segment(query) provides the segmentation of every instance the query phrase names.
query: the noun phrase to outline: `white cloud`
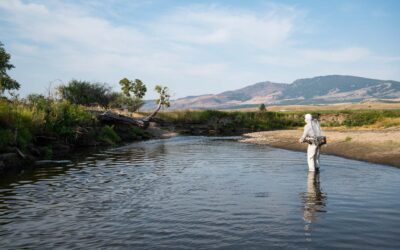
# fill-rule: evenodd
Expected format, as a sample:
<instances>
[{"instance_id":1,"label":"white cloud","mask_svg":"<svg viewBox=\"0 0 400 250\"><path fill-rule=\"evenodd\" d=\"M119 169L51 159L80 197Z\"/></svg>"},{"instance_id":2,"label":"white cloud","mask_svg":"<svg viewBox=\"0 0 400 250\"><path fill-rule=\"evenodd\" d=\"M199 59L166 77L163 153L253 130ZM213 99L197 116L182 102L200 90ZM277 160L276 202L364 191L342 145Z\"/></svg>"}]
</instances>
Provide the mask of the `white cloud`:
<instances>
[{"instance_id":1,"label":"white cloud","mask_svg":"<svg viewBox=\"0 0 400 250\"><path fill-rule=\"evenodd\" d=\"M177 93L177 97L193 94L200 94L233 89L253 82L265 80L288 81L302 76L295 69L315 75L319 72L337 73L347 71L361 72L366 60L369 68L375 63L381 63L380 67L375 67L375 72L386 73L390 76L398 74L398 70L384 69L385 65L399 61L396 57L389 58L376 55L367 48L351 46L344 48L319 49L307 48L297 49L295 35L303 30L304 12L290 6L270 5L256 11L239 10L217 5L194 5L166 10L156 17L145 19L135 19L123 24L113 22L95 10L105 8L102 4L89 10L82 5L67 4L63 2L46 2L28 3L16 1L0 1L1 22L5 20L7 24L7 39L14 42L5 48L10 48L16 69L11 72L21 82L25 93L43 91L50 81L58 78L67 81L73 78L95 81L105 81L116 84L121 77L140 78L150 85L160 83L167 85ZM293 70L290 74L281 75L286 69ZM108 2L105 6L114 6Z\"/></svg>"},{"instance_id":2,"label":"white cloud","mask_svg":"<svg viewBox=\"0 0 400 250\"><path fill-rule=\"evenodd\" d=\"M290 67L303 67L323 63L341 63L345 64L359 62L364 60L368 60L372 58L372 54L368 49L359 47L348 47L350 48L332 49L328 49L324 50L320 49L293 49L289 48L284 52L278 55L274 54L270 55L262 55L258 57L258 60L263 63L274 65Z\"/></svg>"},{"instance_id":3,"label":"white cloud","mask_svg":"<svg viewBox=\"0 0 400 250\"><path fill-rule=\"evenodd\" d=\"M177 42L197 44L238 44L268 48L274 47L286 41L290 36L293 29L293 23L296 17L296 12L292 9L281 9L282 14L275 10L266 10L259 14L233 11L231 10L220 9L214 6L208 7L203 7L196 6L187 8L181 8L159 20L150 27L167 39Z\"/></svg>"},{"instance_id":4,"label":"white cloud","mask_svg":"<svg viewBox=\"0 0 400 250\"><path fill-rule=\"evenodd\" d=\"M126 76L173 81L219 83L224 77L235 85L247 79L234 78L235 72L224 60L208 58L214 56L206 47L198 47L198 45L211 45L215 44L223 46L273 48L285 42L290 36L295 16L294 10L285 10L280 13L276 8L264 11L261 16L250 12L246 13L214 6L194 6L176 9L162 15L157 19L143 22L138 26L117 25L107 20L89 13L77 6L59 3L51 5L36 3L26 3L19 1L0 2L0 7L7 15L7 21L13 25L14 35L18 41L18 45L13 46L16 58L24 65L40 60L41 67L46 62L53 71L52 74L44 72L42 77L36 80L28 77L20 77L37 83L46 79L44 84L56 78L76 77L117 82L118 78ZM34 52L42 58L28 56ZM194 80L190 78L202 78Z\"/></svg>"}]
</instances>

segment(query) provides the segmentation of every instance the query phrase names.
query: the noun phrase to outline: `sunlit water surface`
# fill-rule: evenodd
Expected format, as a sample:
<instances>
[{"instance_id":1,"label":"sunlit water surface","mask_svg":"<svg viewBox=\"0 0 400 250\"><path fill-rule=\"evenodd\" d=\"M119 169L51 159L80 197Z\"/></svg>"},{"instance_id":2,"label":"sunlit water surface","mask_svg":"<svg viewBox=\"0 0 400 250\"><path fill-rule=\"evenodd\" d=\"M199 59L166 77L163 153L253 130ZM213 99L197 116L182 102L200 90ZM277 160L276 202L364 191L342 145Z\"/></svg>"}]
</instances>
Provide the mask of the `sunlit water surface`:
<instances>
[{"instance_id":1,"label":"sunlit water surface","mask_svg":"<svg viewBox=\"0 0 400 250\"><path fill-rule=\"evenodd\" d=\"M48 249L62 248L73 249L270 249L276 248L295 249L400 249L400 169L330 156L321 156L322 168L319 176L307 173L305 153L277 149L266 146L244 144L224 138L188 137L178 137L170 139L143 142L116 149L104 151L64 164L44 165L33 172L14 179L5 181L0 186L0 249L20 249L25 248Z\"/></svg>"}]
</instances>

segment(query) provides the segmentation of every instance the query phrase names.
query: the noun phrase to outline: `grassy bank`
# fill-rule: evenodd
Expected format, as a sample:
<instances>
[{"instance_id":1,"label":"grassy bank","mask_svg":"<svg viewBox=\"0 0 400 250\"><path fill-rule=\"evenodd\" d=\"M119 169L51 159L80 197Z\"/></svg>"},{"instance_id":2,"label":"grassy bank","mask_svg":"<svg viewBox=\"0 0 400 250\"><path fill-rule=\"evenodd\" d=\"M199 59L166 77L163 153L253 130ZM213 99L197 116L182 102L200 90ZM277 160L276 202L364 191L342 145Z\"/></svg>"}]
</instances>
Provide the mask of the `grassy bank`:
<instances>
[{"instance_id":1,"label":"grassy bank","mask_svg":"<svg viewBox=\"0 0 400 250\"><path fill-rule=\"evenodd\" d=\"M318 110L317 112L313 110L304 111L300 111L290 112L293 114L303 116L307 113L311 113L314 117L318 117L323 127L338 127L343 126L349 128L358 128L362 127L367 128L367 127L374 128L385 128L397 126L400 126L400 109L395 109L391 110Z\"/></svg>"},{"instance_id":2,"label":"grassy bank","mask_svg":"<svg viewBox=\"0 0 400 250\"><path fill-rule=\"evenodd\" d=\"M303 118L306 113L311 113L314 117L318 117L323 127L336 127L359 128L363 127L378 128L383 128L400 126L400 109L395 110L310 110L285 112L257 111L218 111L214 110L194 111L177 111L163 112L158 115L159 118L181 128L200 128L215 131L222 134L249 131L276 130L294 128L304 126L304 120ZM195 133L196 129L192 129Z\"/></svg>"},{"instance_id":3,"label":"grassy bank","mask_svg":"<svg viewBox=\"0 0 400 250\"><path fill-rule=\"evenodd\" d=\"M148 133L137 127L125 127L125 128L104 124L97 120L96 116L86 111L84 106L71 104L67 101L55 101L44 98L38 98L37 100L25 101L11 101L3 99L0 100L0 153L14 152L16 147L23 152L32 153L40 157L51 157L54 151L59 151L56 147L65 149L68 147L87 146L102 145L113 145L122 141L141 139L150 137Z\"/></svg>"},{"instance_id":4,"label":"grassy bank","mask_svg":"<svg viewBox=\"0 0 400 250\"><path fill-rule=\"evenodd\" d=\"M211 110L206 110L202 111L175 111L159 113L158 117L173 124L190 127L191 126L204 126L212 130L223 132L247 130L251 131L266 130L282 129L302 126L304 122L298 115L278 112L231 112Z\"/></svg>"}]
</instances>

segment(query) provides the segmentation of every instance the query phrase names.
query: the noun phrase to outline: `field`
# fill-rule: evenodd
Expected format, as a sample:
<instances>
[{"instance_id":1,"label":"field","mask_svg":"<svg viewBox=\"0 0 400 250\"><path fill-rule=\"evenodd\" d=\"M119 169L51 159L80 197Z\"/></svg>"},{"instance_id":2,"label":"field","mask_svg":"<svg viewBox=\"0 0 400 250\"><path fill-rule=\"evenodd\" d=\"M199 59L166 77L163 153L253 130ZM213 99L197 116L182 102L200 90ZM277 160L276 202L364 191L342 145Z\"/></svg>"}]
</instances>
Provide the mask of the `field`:
<instances>
[{"instance_id":1,"label":"field","mask_svg":"<svg viewBox=\"0 0 400 250\"><path fill-rule=\"evenodd\" d=\"M289 112L298 111L302 112L307 111L332 111L355 110L381 110L396 109L400 109L400 99L399 102L388 103L380 102L351 103L345 103L326 105L294 105L272 106L268 106L266 107L268 111L285 112ZM259 108L244 108L240 109L224 110L226 111L257 111Z\"/></svg>"}]
</instances>

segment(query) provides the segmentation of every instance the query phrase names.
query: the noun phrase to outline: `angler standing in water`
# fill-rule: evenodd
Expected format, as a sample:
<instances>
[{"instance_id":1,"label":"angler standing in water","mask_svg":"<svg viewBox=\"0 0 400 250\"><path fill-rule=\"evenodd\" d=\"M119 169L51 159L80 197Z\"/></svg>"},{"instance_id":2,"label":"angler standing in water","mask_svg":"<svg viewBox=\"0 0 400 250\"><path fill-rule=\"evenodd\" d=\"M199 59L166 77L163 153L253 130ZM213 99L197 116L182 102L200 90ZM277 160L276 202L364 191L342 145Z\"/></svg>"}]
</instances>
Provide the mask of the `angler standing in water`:
<instances>
[{"instance_id":1,"label":"angler standing in water","mask_svg":"<svg viewBox=\"0 0 400 250\"><path fill-rule=\"evenodd\" d=\"M304 132L302 136L299 140L300 144L305 142L308 143L307 156L309 171L319 171L319 165L320 147L324 144L326 144L326 137L322 135L321 127L317 119L313 119L312 114L305 114L305 120L306 124L304 128Z\"/></svg>"}]
</instances>

